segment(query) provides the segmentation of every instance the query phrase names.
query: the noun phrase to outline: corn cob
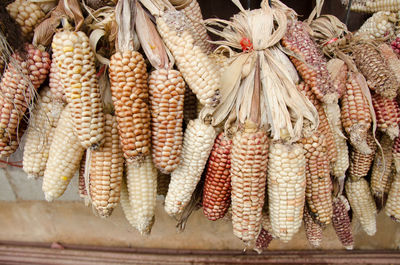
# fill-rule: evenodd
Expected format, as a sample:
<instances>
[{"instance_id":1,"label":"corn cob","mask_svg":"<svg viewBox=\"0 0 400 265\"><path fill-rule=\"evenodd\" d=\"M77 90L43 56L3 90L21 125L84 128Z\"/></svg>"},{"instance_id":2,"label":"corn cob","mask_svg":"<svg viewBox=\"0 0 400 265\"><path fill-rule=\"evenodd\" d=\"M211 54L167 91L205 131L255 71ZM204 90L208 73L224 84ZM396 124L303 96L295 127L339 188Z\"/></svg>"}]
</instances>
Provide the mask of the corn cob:
<instances>
[{"instance_id":1,"label":"corn cob","mask_svg":"<svg viewBox=\"0 0 400 265\"><path fill-rule=\"evenodd\" d=\"M341 195L333 200L333 211L332 224L337 235L340 241L345 248L349 250L353 249L354 243L353 236L351 228L351 221L348 212L350 210L350 206L346 198L342 195Z\"/></svg>"},{"instance_id":2,"label":"corn cob","mask_svg":"<svg viewBox=\"0 0 400 265\"><path fill-rule=\"evenodd\" d=\"M396 167L396 172L400 173L400 137L397 137L394 141L393 147L392 150L393 157L394 163L395 169Z\"/></svg>"},{"instance_id":3,"label":"corn cob","mask_svg":"<svg viewBox=\"0 0 400 265\"><path fill-rule=\"evenodd\" d=\"M185 18L184 14L178 11L171 11L165 12L163 16L157 18L157 27L163 39L167 46L171 51L176 61L176 64L190 88L195 93L201 104L209 106L216 106L219 102L219 77L212 62L205 53L201 51L200 47L195 44L190 32L187 27L187 18Z\"/></svg>"},{"instance_id":4,"label":"corn cob","mask_svg":"<svg viewBox=\"0 0 400 265\"><path fill-rule=\"evenodd\" d=\"M327 150L328 159L332 164L336 161L338 154L336 147L333 133L322 105L311 91L310 87L303 82L302 82L297 85L298 90L301 91L316 108L318 113L319 119L319 126L317 130L321 133L321 135L325 137Z\"/></svg>"},{"instance_id":5,"label":"corn cob","mask_svg":"<svg viewBox=\"0 0 400 265\"><path fill-rule=\"evenodd\" d=\"M170 181L171 178L169 174L165 174L158 172L157 181L157 195L167 196L166 195L168 191L168 188Z\"/></svg>"},{"instance_id":6,"label":"corn cob","mask_svg":"<svg viewBox=\"0 0 400 265\"><path fill-rule=\"evenodd\" d=\"M376 215L377 211L376 206L370 191L368 183L363 177L359 180L354 182L348 179L345 185L346 194L352 209L354 213L360 220L361 225L363 229L367 234L371 236L376 233Z\"/></svg>"},{"instance_id":7,"label":"corn cob","mask_svg":"<svg viewBox=\"0 0 400 265\"><path fill-rule=\"evenodd\" d=\"M353 46L353 54L355 62L358 68L365 77L367 79L367 83L370 89L375 91L383 96L387 98L392 99L396 96L396 92L399 86L399 84L382 57L377 48L367 43L360 43Z\"/></svg>"},{"instance_id":8,"label":"corn cob","mask_svg":"<svg viewBox=\"0 0 400 265\"><path fill-rule=\"evenodd\" d=\"M143 57L139 52L133 51L127 51L123 52L118 52L111 57L110 68L109 74L111 83L111 88L118 125L118 131L125 158L130 162L142 160L146 155L150 154L150 140L151 136L150 123L150 114L147 102L149 96L148 92L147 79L146 64Z\"/></svg>"},{"instance_id":9,"label":"corn cob","mask_svg":"<svg viewBox=\"0 0 400 265\"><path fill-rule=\"evenodd\" d=\"M62 112L58 124L54 133L53 140L50 146L49 156L44 174L42 189L45 195L46 201L52 201L62 195L66 189L71 179L79 168L81 159L84 152L84 148L81 145L78 138L74 133L73 124L71 116L71 111L68 105Z\"/></svg>"},{"instance_id":10,"label":"corn cob","mask_svg":"<svg viewBox=\"0 0 400 265\"><path fill-rule=\"evenodd\" d=\"M342 96L342 103L341 116L342 124L346 132L349 136L351 145L364 154L369 154L373 151L368 147L366 140L369 128L370 128L372 119L367 100L364 96L360 85L355 75L357 74L351 73L348 80L346 93Z\"/></svg>"},{"instance_id":11,"label":"corn cob","mask_svg":"<svg viewBox=\"0 0 400 265\"><path fill-rule=\"evenodd\" d=\"M185 90L184 99L184 120L187 125L191 119L192 120L193 120L197 118L197 113L198 113L197 109L200 104L196 98L196 95L186 86Z\"/></svg>"},{"instance_id":12,"label":"corn cob","mask_svg":"<svg viewBox=\"0 0 400 265\"><path fill-rule=\"evenodd\" d=\"M40 93L38 102L36 103L30 119L30 123L26 133L26 139L23 156L23 170L28 174L28 178L37 178L43 176L46 165L49 155L49 150L58 121L63 108L63 104L53 100L49 87L44 87Z\"/></svg>"},{"instance_id":13,"label":"corn cob","mask_svg":"<svg viewBox=\"0 0 400 265\"><path fill-rule=\"evenodd\" d=\"M386 214L393 220L397 222L400 222L400 176L398 172L394 175L394 180L391 186L386 204L385 209Z\"/></svg>"},{"instance_id":14,"label":"corn cob","mask_svg":"<svg viewBox=\"0 0 400 265\"><path fill-rule=\"evenodd\" d=\"M86 156L86 150L83 155L80 163L79 172L79 178L78 182L79 184L79 188L78 186L80 198L85 199L85 200L88 199L88 195L86 186L85 177Z\"/></svg>"},{"instance_id":15,"label":"corn cob","mask_svg":"<svg viewBox=\"0 0 400 265\"><path fill-rule=\"evenodd\" d=\"M327 62L319 49L306 30L303 22L298 21L294 21L288 24L288 28L286 34L282 40L282 44L296 55L296 57L292 56L290 58L300 74L305 81L319 100L325 103L331 103L337 101L338 95L336 91L327 68Z\"/></svg>"},{"instance_id":16,"label":"corn cob","mask_svg":"<svg viewBox=\"0 0 400 265\"><path fill-rule=\"evenodd\" d=\"M34 28L38 25L45 16L45 14L42 10L38 4L30 1L22 0L17 0L6 6L6 10L15 21L20 25L23 35L28 38L32 37Z\"/></svg>"},{"instance_id":17,"label":"corn cob","mask_svg":"<svg viewBox=\"0 0 400 265\"><path fill-rule=\"evenodd\" d=\"M398 56L388 44L384 43L383 43L379 45L379 50L386 63L396 78L397 81L400 85L400 60Z\"/></svg>"},{"instance_id":18,"label":"corn cob","mask_svg":"<svg viewBox=\"0 0 400 265\"><path fill-rule=\"evenodd\" d=\"M372 95L372 101L376 116L377 122L377 128L381 131L385 133L392 139L396 138L399 134L400 111L400 109L396 99L387 99L376 93Z\"/></svg>"},{"instance_id":19,"label":"corn cob","mask_svg":"<svg viewBox=\"0 0 400 265\"><path fill-rule=\"evenodd\" d=\"M53 59L57 65L60 79L65 92L67 102L71 107L71 115L76 133L82 145L85 149L91 147L95 149L99 147L102 143L104 135L104 116L102 107L100 91L96 75L95 62L95 56L90 47L89 40L85 33L80 31L76 32L66 30L54 34L52 45L53 51Z\"/></svg>"},{"instance_id":20,"label":"corn cob","mask_svg":"<svg viewBox=\"0 0 400 265\"><path fill-rule=\"evenodd\" d=\"M65 94L63 87L61 83L60 77L58 72L58 68L55 62L55 60L53 60L51 64L51 66L49 76L49 86L53 95L53 98L56 100L63 102L67 102Z\"/></svg>"},{"instance_id":21,"label":"corn cob","mask_svg":"<svg viewBox=\"0 0 400 265\"><path fill-rule=\"evenodd\" d=\"M309 137L304 137L301 141L305 150L306 164L306 200L312 215L320 224L328 224L331 222L332 212L332 206L331 191L332 185L330 177L330 173L329 162L326 151L326 143L323 135L317 132L316 132Z\"/></svg>"},{"instance_id":22,"label":"corn cob","mask_svg":"<svg viewBox=\"0 0 400 265\"><path fill-rule=\"evenodd\" d=\"M36 89L41 85L46 78L50 67L50 61L49 54L38 49L29 44L24 47L27 53L24 60L19 52L12 55L13 63L9 63L7 68L4 73L0 83L0 140L0 156L10 156L17 148L19 143L18 132L20 126L20 122L32 99Z\"/></svg>"},{"instance_id":23,"label":"corn cob","mask_svg":"<svg viewBox=\"0 0 400 265\"><path fill-rule=\"evenodd\" d=\"M305 197L306 179L305 174L306 160L304 154L305 152L302 146L298 144L289 145L277 144L273 144L270 149L268 167L268 192L269 212L272 229L272 235L286 242L290 240L300 227L302 222Z\"/></svg>"},{"instance_id":24,"label":"corn cob","mask_svg":"<svg viewBox=\"0 0 400 265\"><path fill-rule=\"evenodd\" d=\"M120 201L121 207L124 213L125 217L131 226L136 228L136 220L134 216L133 209L130 203L130 201L126 180L123 180L121 184L120 199Z\"/></svg>"},{"instance_id":25,"label":"corn cob","mask_svg":"<svg viewBox=\"0 0 400 265\"><path fill-rule=\"evenodd\" d=\"M351 10L357 12L373 13L381 11L385 11L396 12L400 10L400 1L396 0L368 0L360 3L356 3L351 6Z\"/></svg>"},{"instance_id":26,"label":"corn cob","mask_svg":"<svg viewBox=\"0 0 400 265\"><path fill-rule=\"evenodd\" d=\"M370 18L369 17L355 34L355 36L359 36L363 38L370 39L380 39L394 34L394 31L396 19L396 14L388 12L381 11L374 14Z\"/></svg>"},{"instance_id":27,"label":"corn cob","mask_svg":"<svg viewBox=\"0 0 400 265\"><path fill-rule=\"evenodd\" d=\"M393 156L392 151L393 142L387 135L382 135L380 142L383 152L383 157L379 151L375 157L371 175L371 187L372 195L374 196L378 206L383 206L386 201L387 195L389 191L391 183L390 177L392 169Z\"/></svg>"},{"instance_id":28,"label":"corn cob","mask_svg":"<svg viewBox=\"0 0 400 265\"><path fill-rule=\"evenodd\" d=\"M327 64L327 68L332 78L334 86L335 86L339 97L340 98L343 96L346 91L346 82L348 75L348 69L347 64L343 61L339 59L336 58L330 59Z\"/></svg>"},{"instance_id":29,"label":"corn cob","mask_svg":"<svg viewBox=\"0 0 400 265\"><path fill-rule=\"evenodd\" d=\"M120 189L123 173L123 164L124 162L119 140L116 118L109 114L105 114L104 140L104 144L97 150L92 151L91 156L89 189L90 193L91 201L98 214L102 217L109 217L119 201L120 195Z\"/></svg>"},{"instance_id":30,"label":"corn cob","mask_svg":"<svg viewBox=\"0 0 400 265\"><path fill-rule=\"evenodd\" d=\"M375 156L376 149L377 147L373 136L371 131L370 130L368 134L366 139L368 145L372 151L372 153L366 155L353 148L350 152L350 159L349 176L352 181L357 181L361 178L366 176L370 169Z\"/></svg>"},{"instance_id":31,"label":"corn cob","mask_svg":"<svg viewBox=\"0 0 400 265\"><path fill-rule=\"evenodd\" d=\"M307 208L305 206L303 218L306 237L311 246L316 248L319 247L322 241L322 225L314 221L312 217Z\"/></svg>"},{"instance_id":32,"label":"corn cob","mask_svg":"<svg viewBox=\"0 0 400 265\"><path fill-rule=\"evenodd\" d=\"M216 136L216 132L212 126L208 122L204 123L200 118L189 122L188 126L185 132L182 151L180 159L181 161L177 168L171 173L171 180L165 202L165 211L170 215L176 215L181 213L190 200L191 196L199 181L208 157L210 153Z\"/></svg>"},{"instance_id":33,"label":"corn cob","mask_svg":"<svg viewBox=\"0 0 400 265\"><path fill-rule=\"evenodd\" d=\"M132 208L133 219L135 222L135 228L142 234L149 234L154 223L155 208L156 204L157 184L157 171L153 163L150 155L145 157L143 163L127 163L126 168L127 184L129 195L129 201Z\"/></svg>"},{"instance_id":34,"label":"corn cob","mask_svg":"<svg viewBox=\"0 0 400 265\"><path fill-rule=\"evenodd\" d=\"M152 136L152 153L154 164L161 172L167 174L173 171L178 165L182 146L183 134L182 128L183 116L184 95L185 83L180 73L175 70L169 70L161 69L152 72L149 78L149 83L150 101L152 120L151 126Z\"/></svg>"},{"instance_id":35,"label":"corn cob","mask_svg":"<svg viewBox=\"0 0 400 265\"><path fill-rule=\"evenodd\" d=\"M203 208L203 212L208 219L214 221L224 217L230 205L231 185L230 169L231 165L230 156L232 142L222 131L216 139L208 161L205 176L205 182L203 190L203 197L202 202Z\"/></svg>"},{"instance_id":36,"label":"corn cob","mask_svg":"<svg viewBox=\"0 0 400 265\"><path fill-rule=\"evenodd\" d=\"M391 42L391 46L394 52L398 55L400 54L400 37L398 34L395 39Z\"/></svg>"},{"instance_id":37,"label":"corn cob","mask_svg":"<svg viewBox=\"0 0 400 265\"><path fill-rule=\"evenodd\" d=\"M268 249L269 246L273 239L273 236L270 234L271 233L263 228L262 227L256 241L254 250L258 253L260 254L264 250Z\"/></svg>"}]
</instances>

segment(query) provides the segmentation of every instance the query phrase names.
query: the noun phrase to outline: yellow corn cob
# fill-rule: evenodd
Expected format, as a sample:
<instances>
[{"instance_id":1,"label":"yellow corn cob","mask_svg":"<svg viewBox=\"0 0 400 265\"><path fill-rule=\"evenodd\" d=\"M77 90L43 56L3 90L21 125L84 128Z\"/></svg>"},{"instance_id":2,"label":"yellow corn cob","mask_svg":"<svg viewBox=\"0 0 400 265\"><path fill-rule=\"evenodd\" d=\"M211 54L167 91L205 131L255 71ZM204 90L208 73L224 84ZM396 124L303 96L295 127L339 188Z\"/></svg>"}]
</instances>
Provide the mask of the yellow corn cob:
<instances>
[{"instance_id":1,"label":"yellow corn cob","mask_svg":"<svg viewBox=\"0 0 400 265\"><path fill-rule=\"evenodd\" d=\"M46 78L50 67L50 61L49 54L40 50L30 44L25 46L26 56L25 60L20 53L13 54L11 60L1 79L0 88L0 156L6 157L15 152L19 144L19 134L21 134L22 120L25 112L30 104L36 89L41 85Z\"/></svg>"},{"instance_id":2,"label":"yellow corn cob","mask_svg":"<svg viewBox=\"0 0 400 265\"><path fill-rule=\"evenodd\" d=\"M256 240L261 228L262 216L262 211L264 203L268 157L268 140L266 132L258 129L255 123L247 121L244 126L244 130L236 133L232 141L231 160L231 184L232 188L231 195L233 233L243 241L248 244ZM270 147L278 152L280 147Z\"/></svg>"},{"instance_id":3,"label":"yellow corn cob","mask_svg":"<svg viewBox=\"0 0 400 265\"><path fill-rule=\"evenodd\" d=\"M71 115L71 111L68 105L62 112L58 124L54 133L53 140L50 146L49 156L44 174L42 189L45 195L46 201L52 201L62 195L66 189L71 179L79 168L84 149L80 143L78 137L75 135Z\"/></svg>"},{"instance_id":4,"label":"yellow corn cob","mask_svg":"<svg viewBox=\"0 0 400 265\"><path fill-rule=\"evenodd\" d=\"M28 178L37 178L43 176L46 165L49 155L49 150L60 115L63 109L63 104L57 101L54 101L49 87L44 87L40 93L39 98L30 117L30 123L26 133L26 139L23 156L23 170L28 174Z\"/></svg>"},{"instance_id":5,"label":"yellow corn cob","mask_svg":"<svg viewBox=\"0 0 400 265\"><path fill-rule=\"evenodd\" d=\"M303 218L304 223L304 227L306 235L306 237L311 246L316 248L319 247L322 241L322 231L323 233L322 227L319 223L315 222L312 217L307 208L305 206Z\"/></svg>"},{"instance_id":6,"label":"yellow corn cob","mask_svg":"<svg viewBox=\"0 0 400 265\"><path fill-rule=\"evenodd\" d=\"M15 20L20 26L23 34L27 37L32 37L34 28L38 25L45 16L45 14L37 3L32 2L28 0L15 0L12 4L7 5L6 9L10 16L15 19Z\"/></svg>"},{"instance_id":7,"label":"yellow corn cob","mask_svg":"<svg viewBox=\"0 0 400 265\"><path fill-rule=\"evenodd\" d=\"M289 241L298 230L301 225L305 200L306 178L305 173L306 161L302 145L296 144L289 145L279 144L273 144L270 149L268 167L268 194L269 212L272 229L272 235L280 239L285 242Z\"/></svg>"},{"instance_id":8,"label":"yellow corn cob","mask_svg":"<svg viewBox=\"0 0 400 265\"><path fill-rule=\"evenodd\" d=\"M164 41L174 56L177 65L184 78L191 90L195 93L201 104L209 106L216 106L219 102L219 77L217 72L215 72L215 67L213 63L201 49L195 44L190 32L187 27L187 19L182 12L170 10L164 13L162 17L157 17L157 27Z\"/></svg>"},{"instance_id":9,"label":"yellow corn cob","mask_svg":"<svg viewBox=\"0 0 400 265\"><path fill-rule=\"evenodd\" d=\"M100 146L103 140L104 134L104 116L102 108L101 98L95 66L95 56L90 47L89 40L85 33L80 31L74 32L66 30L59 32L54 35L52 44L53 52L53 59L57 65L60 79L65 92L67 102L71 107L71 115L76 133L82 145L85 149L89 147L96 148Z\"/></svg>"},{"instance_id":10,"label":"yellow corn cob","mask_svg":"<svg viewBox=\"0 0 400 265\"><path fill-rule=\"evenodd\" d=\"M362 2L352 4L351 9L353 11L358 12L373 13L381 11L387 11L396 12L400 10L400 1L398 0L365 0Z\"/></svg>"},{"instance_id":11,"label":"yellow corn cob","mask_svg":"<svg viewBox=\"0 0 400 265\"><path fill-rule=\"evenodd\" d=\"M58 68L55 62L55 60L53 60L51 64L51 66L49 76L49 86L53 95L53 98L62 102L67 102L66 99L65 93L61 83L60 77L58 72Z\"/></svg>"},{"instance_id":12,"label":"yellow corn cob","mask_svg":"<svg viewBox=\"0 0 400 265\"><path fill-rule=\"evenodd\" d=\"M359 180L354 182L348 179L345 184L346 194L354 214L358 217L361 223L362 228L367 234L371 236L376 233L376 215L377 211L376 206L370 191L368 183L363 177Z\"/></svg>"},{"instance_id":13,"label":"yellow corn cob","mask_svg":"<svg viewBox=\"0 0 400 265\"><path fill-rule=\"evenodd\" d=\"M123 164L124 162L119 140L116 118L109 114L105 114L104 140L104 144L96 150L92 151L91 156L89 188L91 200L93 206L101 217L109 217L119 201L120 195L120 189L123 173Z\"/></svg>"},{"instance_id":14,"label":"yellow corn cob","mask_svg":"<svg viewBox=\"0 0 400 265\"><path fill-rule=\"evenodd\" d=\"M200 118L189 122L188 126L185 132L183 145L180 159L181 161L177 168L171 173L171 180L165 202L165 211L170 215L176 215L181 213L190 200L191 196L199 181L212 148L216 134L215 129L209 124L204 123Z\"/></svg>"},{"instance_id":15,"label":"yellow corn cob","mask_svg":"<svg viewBox=\"0 0 400 265\"><path fill-rule=\"evenodd\" d=\"M397 222L400 222L400 174L396 173L394 177L394 180L391 186L388 197L387 202L385 207L385 211L387 215Z\"/></svg>"},{"instance_id":16,"label":"yellow corn cob","mask_svg":"<svg viewBox=\"0 0 400 265\"><path fill-rule=\"evenodd\" d=\"M373 151L368 147L366 140L369 128L370 128L372 119L367 100L364 96L362 90L355 74L351 73L348 80L346 93L342 96L342 103L341 116L342 124L346 132L349 136L350 142L354 148L365 154L369 154Z\"/></svg>"},{"instance_id":17,"label":"yellow corn cob","mask_svg":"<svg viewBox=\"0 0 400 265\"><path fill-rule=\"evenodd\" d=\"M395 52L391 46L385 43L383 43L379 45L379 50L386 63L396 78L398 83L400 83L400 60Z\"/></svg>"},{"instance_id":18,"label":"yellow corn cob","mask_svg":"<svg viewBox=\"0 0 400 265\"><path fill-rule=\"evenodd\" d=\"M110 68L109 74L111 83L111 88L118 125L118 130L124 155L128 162L141 161L146 155L150 154L150 140L151 136L150 123L150 114L148 106L148 93L146 65L143 57L139 52L133 51L127 51L123 52L118 52L111 57Z\"/></svg>"},{"instance_id":19,"label":"yellow corn cob","mask_svg":"<svg viewBox=\"0 0 400 265\"><path fill-rule=\"evenodd\" d=\"M306 163L306 200L312 214L316 220L322 224L328 224L331 222L332 212L332 206L331 191L332 185L330 175L329 161L327 156L325 139L322 135L316 132L309 137L303 138L301 142L305 151Z\"/></svg>"},{"instance_id":20,"label":"yellow corn cob","mask_svg":"<svg viewBox=\"0 0 400 265\"><path fill-rule=\"evenodd\" d=\"M375 156L376 148L377 147L371 131L370 130L367 136L367 143L373 152L372 153L367 155L363 154L357 150L356 149L352 149L350 153L350 158L349 177L350 177L352 181L356 181L360 179L361 178L366 176L370 169Z\"/></svg>"},{"instance_id":21,"label":"yellow corn cob","mask_svg":"<svg viewBox=\"0 0 400 265\"><path fill-rule=\"evenodd\" d=\"M360 28L355 34L355 36L359 36L363 38L370 39L378 39L393 35L394 33L394 29L396 20L396 16L394 13L379 11L381 12L373 13L372 17L368 18Z\"/></svg>"},{"instance_id":22,"label":"yellow corn cob","mask_svg":"<svg viewBox=\"0 0 400 265\"><path fill-rule=\"evenodd\" d=\"M184 101L184 118L185 124L188 124L190 120L193 120L197 118L198 109L198 105L200 105L200 104L197 99L195 94L186 86L185 90Z\"/></svg>"},{"instance_id":23,"label":"yellow corn cob","mask_svg":"<svg viewBox=\"0 0 400 265\"><path fill-rule=\"evenodd\" d=\"M152 120L151 124L152 138L152 155L155 166L163 173L167 174L173 171L178 165L182 146L183 134L182 127L185 83L179 71L161 69L152 72L149 78L149 83L150 101Z\"/></svg>"},{"instance_id":24,"label":"yellow corn cob","mask_svg":"<svg viewBox=\"0 0 400 265\"><path fill-rule=\"evenodd\" d=\"M340 241L345 248L349 250L353 249L354 242L351 227L351 221L348 212L350 210L350 206L346 198L342 195L341 195L333 200L333 211L332 224L337 235Z\"/></svg>"},{"instance_id":25,"label":"yellow corn cob","mask_svg":"<svg viewBox=\"0 0 400 265\"><path fill-rule=\"evenodd\" d=\"M157 189L157 171L153 163L150 155L147 155L142 163L126 163L126 170L127 184L129 195L129 200L132 211L135 228L142 234L149 234L154 223Z\"/></svg>"},{"instance_id":26,"label":"yellow corn cob","mask_svg":"<svg viewBox=\"0 0 400 265\"><path fill-rule=\"evenodd\" d=\"M170 181L171 178L169 174L165 174L158 172L157 181L157 195L167 196L166 195L168 191L168 188Z\"/></svg>"},{"instance_id":27,"label":"yellow corn cob","mask_svg":"<svg viewBox=\"0 0 400 265\"><path fill-rule=\"evenodd\" d=\"M386 135L382 135L380 142L383 152L383 158L381 152L377 152L372 169L371 178L371 190L374 197L377 203L378 209L380 206L384 206L390 188L391 182L390 177L392 169L393 156L392 151L393 141Z\"/></svg>"}]
</instances>

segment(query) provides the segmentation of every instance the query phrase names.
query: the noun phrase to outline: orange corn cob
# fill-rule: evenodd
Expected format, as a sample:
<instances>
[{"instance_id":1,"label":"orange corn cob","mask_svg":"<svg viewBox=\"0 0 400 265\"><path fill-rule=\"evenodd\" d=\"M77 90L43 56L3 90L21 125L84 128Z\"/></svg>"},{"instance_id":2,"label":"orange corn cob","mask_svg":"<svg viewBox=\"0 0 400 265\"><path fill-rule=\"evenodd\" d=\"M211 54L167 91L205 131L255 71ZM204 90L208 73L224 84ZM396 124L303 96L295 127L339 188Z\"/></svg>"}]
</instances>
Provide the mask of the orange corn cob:
<instances>
[{"instance_id":1,"label":"orange corn cob","mask_svg":"<svg viewBox=\"0 0 400 265\"><path fill-rule=\"evenodd\" d=\"M311 246L316 248L319 247L322 241L322 226L318 223L314 221L312 217L307 208L305 206L303 218L306 237Z\"/></svg>"},{"instance_id":2,"label":"orange corn cob","mask_svg":"<svg viewBox=\"0 0 400 265\"><path fill-rule=\"evenodd\" d=\"M230 167L231 167L230 155L232 144L232 142L222 131L216 139L208 161L205 176L205 182L203 190L203 197L202 202L203 208L203 212L209 220L214 221L224 217L230 205L231 185Z\"/></svg>"},{"instance_id":3,"label":"orange corn cob","mask_svg":"<svg viewBox=\"0 0 400 265\"><path fill-rule=\"evenodd\" d=\"M370 148L372 151L372 153L366 155L353 148L350 152L350 158L349 177L350 177L352 181L356 181L360 179L361 178L366 176L370 169L375 156L376 149L377 147L371 131L367 134L367 143Z\"/></svg>"},{"instance_id":4,"label":"orange corn cob","mask_svg":"<svg viewBox=\"0 0 400 265\"><path fill-rule=\"evenodd\" d=\"M353 249L354 242L353 237L351 226L351 221L348 212L350 210L350 206L347 200L344 196L341 195L333 200L333 211L332 224L337 235L340 241L345 248L349 250Z\"/></svg>"},{"instance_id":5,"label":"orange corn cob","mask_svg":"<svg viewBox=\"0 0 400 265\"><path fill-rule=\"evenodd\" d=\"M396 99L390 99L382 97L380 94L376 93L372 95L372 101L376 116L377 121L378 129L385 133L392 139L399 136L399 132L400 114L400 109Z\"/></svg>"}]
</instances>

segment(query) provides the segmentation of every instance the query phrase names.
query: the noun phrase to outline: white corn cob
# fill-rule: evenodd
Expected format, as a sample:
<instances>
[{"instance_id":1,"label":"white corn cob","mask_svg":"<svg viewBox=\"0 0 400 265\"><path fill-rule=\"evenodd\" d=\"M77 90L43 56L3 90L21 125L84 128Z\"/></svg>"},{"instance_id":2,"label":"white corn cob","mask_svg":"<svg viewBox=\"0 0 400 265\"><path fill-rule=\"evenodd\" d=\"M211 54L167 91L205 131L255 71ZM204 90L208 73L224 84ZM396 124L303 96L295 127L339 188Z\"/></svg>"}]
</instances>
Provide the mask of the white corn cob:
<instances>
[{"instance_id":1,"label":"white corn cob","mask_svg":"<svg viewBox=\"0 0 400 265\"><path fill-rule=\"evenodd\" d=\"M130 224L131 226L136 228L136 221L134 217L133 211L133 207L132 209L129 199L129 196L127 187L126 180L123 180L121 184L120 201L121 206L125 216L127 220Z\"/></svg>"},{"instance_id":2,"label":"white corn cob","mask_svg":"<svg viewBox=\"0 0 400 265\"><path fill-rule=\"evenodd\" d=\"M385 213L395 221L400 223L400 174L396 173L394 177L394 180L391 186L385 208Z\"/></svg>"},{"instance_id":3,"label":"white corn cob","mask_svg":"<svg viewBox=\"0 0 400 265\"><path fill-rule=\"evenodd\" d=\"M216 132L212 125L206 124L200 119L190 121L185 132L181 156L181 161L177 168L171 173L171 180L165 202L165 211L170 215L176 215L182 212L184 208L190 200L191 196L199 181L216 137Z\"/></svg>"},{"instance_id":4,"label":"white corn cob","mask_svg":"<svg viewBox=\"0 0 400 265\"><path fill-rule=\"evenodd\" d=\"M58 68L55 62L55 60L53 60L51 64L49 76L49 86L53 95L54 99L58 100L62 102L66 102L66 98L64 90L61 83L60 77L58 72Z\"/></svg>"},{"instance_id":5,"label":"white corn cob","mask_svg":"<svg viewBox=\"0 0 400 265\"><path fill-rule=\"evenodd\" d=\"M380 11L385 11L398 12L400 9L400 1L398 0L364 0L364 1L352 4L351 9L353 11L357 12L374 13Z\"/></svg>"},{"instance_id":6,"label":"white corn cob","mask_svg":"<svg viewBox=\"0 0 400 265\"><path fill-rule=\"evenodd\" d=\"M355 34L355 36L359 36L363 38L372 39L378 39L383 38L389 35L389 36L394 34L394 31L396 19L396 15L393 13L381 11L380 12L374 13L372 17L368 18L360 28Z\"/></svg>"}]
</instances>

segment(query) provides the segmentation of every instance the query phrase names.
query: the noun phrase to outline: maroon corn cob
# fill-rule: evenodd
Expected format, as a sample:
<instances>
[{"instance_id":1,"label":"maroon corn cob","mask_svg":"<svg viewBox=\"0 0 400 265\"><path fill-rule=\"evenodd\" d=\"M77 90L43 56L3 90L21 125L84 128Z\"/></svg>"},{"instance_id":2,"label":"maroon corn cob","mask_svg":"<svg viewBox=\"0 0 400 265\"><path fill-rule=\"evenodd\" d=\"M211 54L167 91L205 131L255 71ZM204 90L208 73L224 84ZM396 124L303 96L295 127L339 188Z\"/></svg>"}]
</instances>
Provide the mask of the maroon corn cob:
<instances>
[{"instance_id":1,"label":"maroon corn cob","mask_svg":"<svg viewBox=\"0 0 400 265\"><path fill-rule=\"evenodd\" d=\"M390 99L383 97L380 94L376 93L372 95L372 101L376 116L377 121L378 129L390 136L391 140L400 135L399 134L399 130L400 114L400 109L396 99Z\"/></svg>"},{"instance_id":2,"label":"maroon corn cob","mask_svg":"<svg viewBox=\"0 0 400 265\"><path fill-rule=\"evenodd\" d=\"M333 211L332 224L337 235L340 241L345 248L349 250L353 249L354 242L353 237L351 226L351 221L348 212L350 210L350 206L345 197L341 195L333 200Z\"/></svg>"}]
</instances>

